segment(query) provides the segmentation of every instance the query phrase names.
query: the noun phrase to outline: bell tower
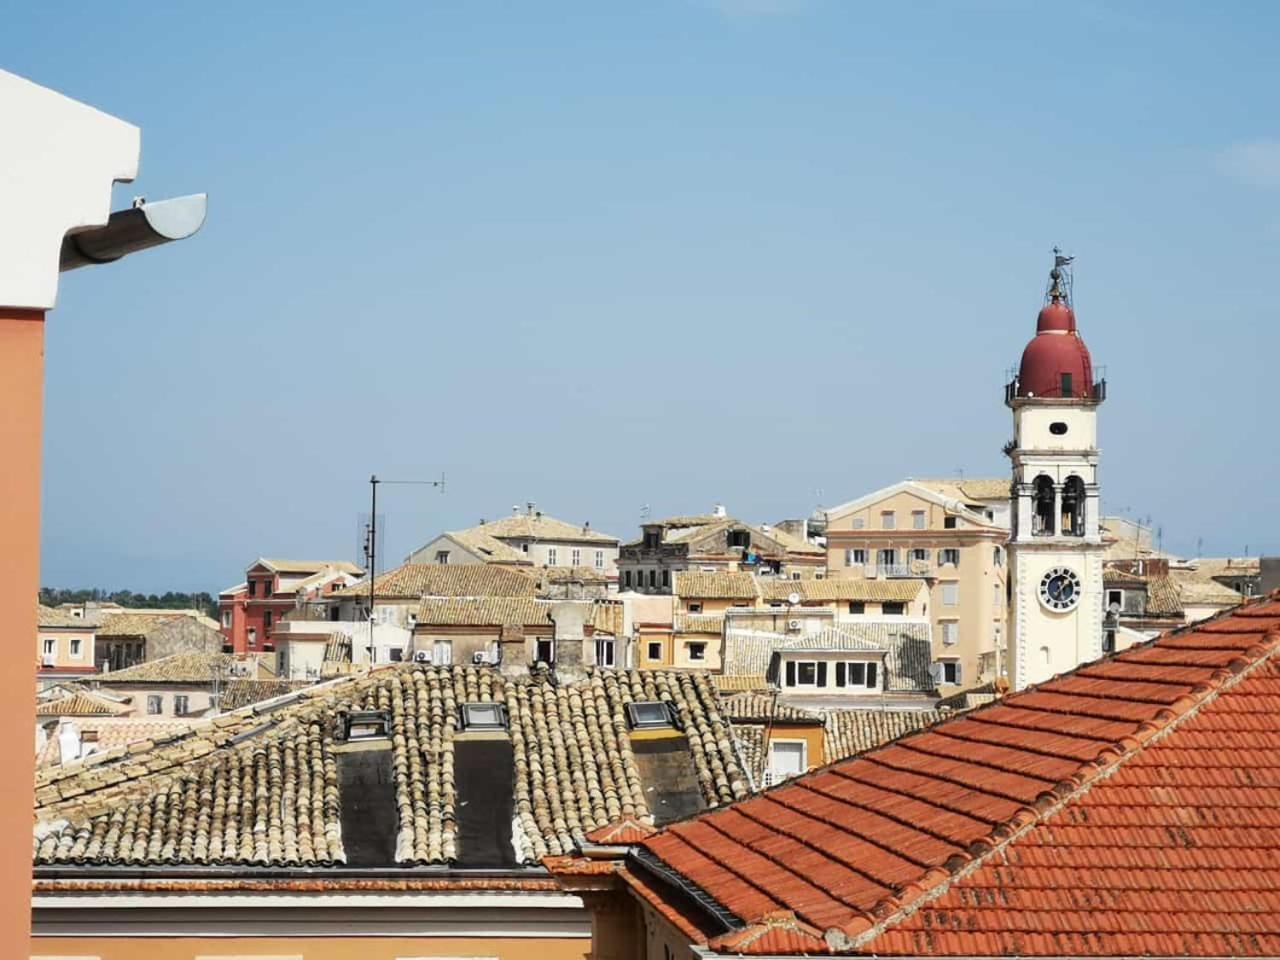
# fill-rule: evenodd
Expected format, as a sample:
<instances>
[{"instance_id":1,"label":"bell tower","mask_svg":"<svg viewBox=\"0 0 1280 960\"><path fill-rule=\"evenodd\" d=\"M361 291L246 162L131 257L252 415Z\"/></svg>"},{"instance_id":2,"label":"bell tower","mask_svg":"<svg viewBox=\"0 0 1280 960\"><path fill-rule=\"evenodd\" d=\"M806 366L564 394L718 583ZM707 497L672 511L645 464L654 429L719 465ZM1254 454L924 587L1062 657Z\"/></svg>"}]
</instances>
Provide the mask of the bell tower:
<instances>
[{"instance_id":1,"label":"bell tower","mask_svg":"<svg viewBox=\"0 0 1280 960\"><path fill-rule=\"evenodd\" d=\"M1013 412L1014 438L1005 449L1012 462L1012 527L1009 548L1010 584L1010 679L1015 690L1024 688L1103 655L1103 548L1099 525L1097 410L1105 398L1105 380L1095 381L1090 353L1078 331L1071 300L1071 259L1055 249L1055 261L1034 337L1025 348L1017 375L1006 387L1005 402Z\"/></svg>"}]
</instances>

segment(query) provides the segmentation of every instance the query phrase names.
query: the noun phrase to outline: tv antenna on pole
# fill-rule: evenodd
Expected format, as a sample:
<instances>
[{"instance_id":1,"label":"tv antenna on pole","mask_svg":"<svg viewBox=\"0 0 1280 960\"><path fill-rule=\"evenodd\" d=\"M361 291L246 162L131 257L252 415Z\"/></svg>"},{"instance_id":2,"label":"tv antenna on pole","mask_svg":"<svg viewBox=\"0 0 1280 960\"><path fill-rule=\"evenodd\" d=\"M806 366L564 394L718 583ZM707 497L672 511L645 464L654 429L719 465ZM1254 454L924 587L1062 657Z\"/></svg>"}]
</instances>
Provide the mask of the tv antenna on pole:
<instances>
[{"instance_id":1,"label":"tv antenna on pole","mask_svg":"<svg viewBox=\"0 0 1280 960\"><path fill-rule=\"evenodd\" d=\"M369 581L369 604L370 646L373 646L373 630L376 600L375 587L377 564L377 493L379 484L428 486L437 488L443 495L446 481L442 470L439 480L396 479L388 480L378 478L376 474L370 476L371 496L371 506L370 519L365 540L365 548L366 562Z\"/></svg>"}]
</instances>

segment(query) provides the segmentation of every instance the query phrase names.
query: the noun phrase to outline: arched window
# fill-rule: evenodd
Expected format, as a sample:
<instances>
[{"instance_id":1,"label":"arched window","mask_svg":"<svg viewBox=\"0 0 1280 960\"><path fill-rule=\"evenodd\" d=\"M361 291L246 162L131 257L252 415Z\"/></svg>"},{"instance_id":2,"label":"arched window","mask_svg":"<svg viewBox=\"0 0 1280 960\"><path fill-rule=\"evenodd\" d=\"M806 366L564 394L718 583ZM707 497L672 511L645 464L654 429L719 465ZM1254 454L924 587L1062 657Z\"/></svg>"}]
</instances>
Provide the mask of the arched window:
<instances>
[{"instance_id":1,"label":"arched window","mask_svg":"<svg viewBox=\"0 0 1280 960\"><path fill-rule=\"evenodd\" d=\"M1054 485L1052 479L1046 475L1040 475L1034 480L1033 495L1033 509L1032 534L1038 536L1052 536L1055 530L1054 509Z\"/></svg>"},{"instance_id":2,"label":"arched window","mask_svg":"<svg viewBox=\"0 0 1280 960\"><path fill-rule=\"evenodd\" d=\"M1073 475L1064 483L1061 504L1061 530L1064 535L1073 536L1083 536L1085 531L1085 492L1083 480L1079 476Z\"/></svg>"}]
</instances>

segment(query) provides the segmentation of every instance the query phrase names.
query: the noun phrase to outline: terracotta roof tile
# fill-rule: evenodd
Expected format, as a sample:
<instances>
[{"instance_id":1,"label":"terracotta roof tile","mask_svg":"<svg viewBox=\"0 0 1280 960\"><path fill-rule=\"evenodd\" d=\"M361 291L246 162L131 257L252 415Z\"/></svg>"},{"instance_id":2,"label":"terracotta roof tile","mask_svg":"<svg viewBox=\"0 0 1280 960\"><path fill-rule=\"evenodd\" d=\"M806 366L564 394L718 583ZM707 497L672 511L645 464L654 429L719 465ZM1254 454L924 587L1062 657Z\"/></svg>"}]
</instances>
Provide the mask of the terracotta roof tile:
<instances>
[{"instance_id":1,"label":"terracotta roof tile","mask_svg":"<svg viewBox=\"0 0 1280 960\"><path fill-rule=\"evenodd\" d=\"M35 715L39 718L70 717L98 717L117 716L130 713L132 708L116 699L98 696L90 691L76 689L67 692L65 696L38 701Z\"/></svg>"},{"instance_id":2,"label":"terracotta roof tile","mask_svg":"<svg viewBox=\"0 0 1280 960\"><path fill-rule=\"evenodd\" d=\"M584 525L571 524L546 515L521 513L491 521L462 532L476 531L499 540L525 540L572 542L606 545L617 545L619 539Z\"/></svg>"},{"instance_id":3,"label":"terracotta roof tile","mask_svg":"<svg viewBox=\"0 0 1280 960\"><path fill-rule=\"evenodd\" d=\"M531 578L521 573L491 564L450 564L406 563L377 577L374 584L375 597L382 599L406 599L417 600L423 597L534 597L536 586ZM367 578L344 589L339 596L368 596L369 585Z\"/></svg>"},{"instance_id":4,"label":"terracotta roof tile","mask_svg":"<svg viewBox=\"0 0 1280 960\"><path fill-rule=\"evenodd\" d=\"M39 627L92 629L93 624L82 618L78 618L63 610L49 607L42 604L37 604L37 621Z\"/></svg>"},{"instance_id":5,"label":"terracotta roof tile","mask_svg":"<svg viewBox=\"0 0 1280 960\"><path fill-rule=\"evenodd\" d=\"M1175 632L797 779L755 797L672 826L644 841L642 849L739 919L741 927L710 941L711 947L746 952L865 952L883 955L1261 955L1280 951L1280 667L1280 601L1253 603L1204 625ZM778 943L743 935L787 914L796 919Z\"/></svg>"},{"instance_id":6,"label":"terracotta roof tile","mask_svg":"<svg viewBox=\"0 0 1280 960\"><path fill-rule=\"evenodd\" d=\"M94 678L97 683L106 685L140 683L211 683L216 675L227 676L232 665L238 662L236 657L228 654L192 653L175 654L155 660L145 662L120 670L102 674Z\"/></svg>"}]
</instances>

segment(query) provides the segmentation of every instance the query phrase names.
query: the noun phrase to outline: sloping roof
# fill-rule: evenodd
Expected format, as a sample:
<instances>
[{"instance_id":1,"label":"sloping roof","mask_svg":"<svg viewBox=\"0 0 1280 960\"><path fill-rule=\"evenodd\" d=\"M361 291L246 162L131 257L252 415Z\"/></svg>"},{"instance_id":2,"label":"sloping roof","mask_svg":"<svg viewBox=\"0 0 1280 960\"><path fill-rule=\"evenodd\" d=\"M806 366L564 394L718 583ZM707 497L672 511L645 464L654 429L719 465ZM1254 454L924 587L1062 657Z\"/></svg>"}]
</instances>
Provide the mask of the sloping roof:
<instances>
[{"instance_id":1,"label":"sloping roof","mask_svg":"<svg viewBox=\"0 0 1280 960\"><path fill-rule=\"evenodd\" d=\"M831 762L861 754L907 733L930 725L952 715L948 712L930 710L824 710L824 745L827 761Z\"/></svg>"},{"instance_id":2,"label":"sloping roof","mask_svg":"<svg viewBox=\"0 0 1280 960\"><path fill-rule=\"evenodd\" d=\"M686 570L674 572L673 594L688 599L742 599L755 600L759 594L756 579L751 573L728 572L724 571L710 572Z\"/></svg>"},{"instance_id":3,"label":"sloping roof","mask_svg":"<svg viewBox=\"0 0 1280 960\"><path fill-rule=\"evenodd\" d=\"M758 722L781 721L819 724L823 722L823 717L818 714L779 702L776 693L748 691L729 695L722 695L722 713L734 722Z\"/></svg>"},{"instance_id":4,"label":"sloping roof","mask_svg":"<svg viewBox=\"0 0 1280 960\"><path fill-rule=\"evenodd\" d=\"M533 567L527 574L549 584L560 584L576 582L587 584L608 584L609 576L606 572L587 565L577 566L551 566Z\"/></svg>"},{"instance_id":5,"label":"sloping roof","mask_svg":"<svg viewBox=\"0 0 1280 960\"><path fill-rule=\"evenodd\" d=\"M734 529L750 530L753 549L757 548L761 540L772 540L780 550L765 551L765 555L793 554L825 556L825 549L773 526L768 529L728 516L675 518L655 523L662 525L662 543L668 545L690 544L692 553L698 541L709 538L716 539L720 535ZM645 540L641 538L625 544L629 547L642 547ZM717 549L709 552L718 555L725 551ZM647 522L646 527L655 525Z\"/></svg>"},{"instance_id":6,"label":"sloping roof","mask_svg":"<svg viewBox=\"0 0 1280 960\"><path fill-rule=\"evenodd\" d=\"M219 630L217 622L196 610L166 610L134 609L124 613L109 614L103 618L96 631L96 636L101 639L108 639L118 637L145 637L163 624L186 617L211 630Z\"/></svg>"},{"instance_id":7,"label":"sloping roof","mask_svg":"<svg viewBox=\"0 0 1280 960\"><path fill-rule=\"evenodd\" d=\"M904 493L908 493L926 501L938 505L951 512L962 516L971 524L978 527L995 530L1002 529L984 516L968 509L963 499L947 493L940 492L920 482L908 480L876 490L844 503L827 509L824 514L829 522L834 518L869 507L889 497Z\"/></svg>"},{"instance_id":8,"label":"sloping roof","mask_svg":"<svg viewBox=\"0 0 1280 960\"><path fill-rule=\"evenodd\" d=\"M1009 477L992 477L990 478L961 478L915 479L911 481L948 497L969 502L986 502L1000 500L1011 501L1011 481Z\"/></svg>"},{"instance_id":9,"label":"sloping roof","mask_svg":"<svg viewBox=\"0 0 1280 960\"><path fill-rule=\"evenodd\" d=\"M92 630L94 625L83 618L75 617L63 610L46 606L42 604L37 604L37 622L39 627L58 628L77 628L85 630Z\"/></svg>"},{"instance_id":10,"label":"sloping roof","mask_svg":"<svg viewBox=\"0 0 1280 960\"><path fill-rule=\"evenodd\" d=\"M417 619L418 625L460 626L494 626L513 625L530 626L551 625L550 614L554 602L525 598L492 597L488 598L425 598L418 607Z\"/></svg>"},{"instance_id":11,"label":"sloping roof","mask_svg":"<svg viewBox=\"0 0 1280 960\"><path fill-rule=\"evenodd\" d=\"M1236 591L1203 574L1200 570L1191 570L1172 568L1169 575L1177 589L1180 600L1183 605L1203 605L1229 607L1238 604L1243 600L1243 596Z\"/></svg>"},{"instance_id":12,"label":"sloping roof","mask_svg":"<svg viewBox=\"0 0 1280 960\"><path fill-rule=\"evenodd\" d=\"M187 733L197 721L186 718L170 718L118 716L114 717L84 717L68 718L79 734L86 757L95 755L100 758L113 750L123 756L130 744L143 743L150 745L163 744ZM37 767L80 762L74 769L83 770L85 757L67 758L62 757L60 739L56 735L49 738L36 756Z\"/></svg>"},{"instance_id":13,"label":"sloping roof","mask_svg":"<svg viewBox=\"0 0 1280 960\"><path fill-rule=\"evenodd\" d=\"M532 514L521 513L490 521L463 532L477 531L490 537L502 540L512 539L585 543L604 545L618 545L618 538L593 529L587 526L568 523L541 513Z\"/></svg>"},{"instance_id":14,"label":"sloping roof","mask_svg":"<svg viewBox=\"0 0 1280 960\"><path fill-rule=\"evenodd\" d=\"M1146 615L1175 618L1180 622L1184 612L1179 590L1176 583L1170 576L1161 574L1148 577Z\"/></svg>"},{"instance_id":15,"label":"sloping roof","mask_svg":"<svg viewBox=\"0 0 1280 960\"><path fill-rule=\"evenodd\" d=\"M522 565L531 563L527 555L521 551L483 532L482 528L477 527L465 530L448 532L443 535L454 540L468 550L480 556L488 562Z\"/></svg>"},{"instance_id":16,"label":"sloping roof","mask_svg":"<svg viewBox=\"0 0 1280 960\"><path fill-rule=\"evenodd\" d=\"M1253 577L1259 576L1261 567L1259 557L1226 557L1224 558L1198 558L1191 562L1195 565L1195 571L1202 577L1208 578Z\"/></svg>"},{"instance_id":17,"label":"sloping roof","mask_svg":"<svg viewBox=\"0 0 1280 960\"><path fill-rule=\"evenodd\" d=\"M352 636L339 631L335 631L329 635L323 656L324 662L347 663L352 662L353 644Z\"/></svg>"},{"instance_id":18,"label":"sloping roof","mask_svg":"<svg viewBox=\"0 0 1280 960\"><path fill-rule=\"evenodd\" d=\"M722 614L686 614L676 613L673 619L673 632L677 634L692 634L719 635L723 633L725 618Z\"/></svg>"},{"instance_id":19,"label":"sloping roof","mask_svg":"<svg viewBox=\"0 0 1280 960\"><path fill-rule=\"evenodd\" d=\"M592 831L628 817L651 823L660 797L642 777L628 730L625 705L635 700L668 701L679 719L695 788L709 806L746 796L746 780L709 676L691 672L593 671L585 682L553 684L544 674L505 679L496 669L403 664L297 691L295 700L263 717L244 709L193 724L189 735L165 746L115 751L95 761L45 770L37 778L35 858L38 864L127 865L257 864L282 867L338 865L347 860L333 731L341 710L381 708L390 712L392 761L401 788L389 783L396 805L395 864L467 864L468 849L457 824L460 803L483 803L483 797L459 797L454 772L458 704L496 701L506 706L513 757L511 796L519 826L514 835L520 862L572 851Z\"/></svg>"},{"instance_id":20,"label":"sloping roof","mask_svg":"<svg viewBox=\"0 0 1280 960\"><path fill-rule=\"evenodd\" d=\"M793 593L799 594L802 602L908 602L914 599L924 587L924 580L904 578L864 579L807 578L799 580L774 579L761 581L761 597L767 601L785 600Z\"/></svg>"},{"instance_id":21,"label":"sloping roof","mask_svg":"<svg viewBox=\"0 0 1280 960\"><path fill-rule=\"evenodd\" d=\"M673 825L643 842L644 851L724 910L730 931L710 945L748 952L847 952L922 956L1255 956L1280 954L1280 675L1280 599L1280 595L1142 644L731 806ZM792 925L784 943L755 939L753 934L780 916Z\"/></svg>"},{"instance_id":22,"label":"sloping roof","mask_svg":"<svg viewBox=\"0 0 1280 960\"><path fill-rule=\"evenodd\" d=\"M155 660L144 662L121 670L108 672L94 678L98 684L168 683L212 683L216 671L225 676L236 659L233 655L218 653L213 654L192 652L175 654Z\"/></svg>"},{"instance_id":23,"label":"sloping roof","mask_svg":"<svg viewBox=\"0 0 1280 960\"><path fill-rule=\"evenodd\" d=\"M35 715L39 718L76 717L102 717L117 716L131 712L132 708L116 699L95 695L93 692L81 689L68 690L64 696L38 701Z\"/></svg>"},{"instance_id":24,"label":"sloping roof","mask_svg":"<svg viewBox=\"0 0 1280 960\"><path fill-rule=\"evenodd\" d=\"M801 650L844 650L855 652L882 654L884 658L884 689L891 692L929 692L935 686L928 669L932 660L929 623L921 621L852 621L824 628L817 633L797 635L731 628L726 633L723 657L723 671L726 676L765 677L774 652Z\"/></svg>"},{"instance_id":25,"label":"sloping roof","mask_svg":"<svg viewBox=\"0 0 1280 960\"><path fill-rule=\"evenodd\" d=\"M224 712L248 706L291 693L310 685L311 681L302 680L234 678L227 681L221 695L218 706L220 711Z\"/></svg>"},{"instance_id":26,"label":"sloping roof","mask_svg":"<svg viewBox=\"0 0 1280 960\"><path fill-rule=\"evenodd\" d=\"M295 560L271 558L260 558L249 567L264 566L273 572L292 575L297 574L313 574L319 572L327 567L339 572L346 573L358 576L363 574L363 569L352 562L331 560L317 561Z\"/></svg>"},{"instance_id":27,"label":"sloping roof","mask_svg":"<svg viewBox=\"0 0 1280 960\"><path fill-rule=\"evenodd\" d=\"M490 564L450 564L406 563L377 577L374 584L375 597L382 599L419 599L425 596L448 597L531 597L535 596L536 584L530 577L518 572ZM342 590L339 596L357 598L368 595L369 584L367 578Z\"/></svg>"}]
</instances>

